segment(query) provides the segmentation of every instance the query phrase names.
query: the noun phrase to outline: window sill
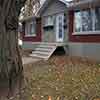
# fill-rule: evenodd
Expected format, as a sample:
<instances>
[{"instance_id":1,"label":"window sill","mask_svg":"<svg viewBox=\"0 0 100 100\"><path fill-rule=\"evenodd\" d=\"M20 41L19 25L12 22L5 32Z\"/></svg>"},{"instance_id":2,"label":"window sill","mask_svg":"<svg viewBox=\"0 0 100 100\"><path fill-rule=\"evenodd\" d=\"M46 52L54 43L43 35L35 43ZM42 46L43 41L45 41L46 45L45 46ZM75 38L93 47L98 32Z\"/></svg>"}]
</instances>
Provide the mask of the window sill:
<instances>
[{"instance_id":1,"label":"window sill","mask_svg":"<svg viewBox=\"0 0 100 100\"><path fill-rule=\"evenodd\" d=\"M46 25L42 26L45 28L46 27L54 27L54 25L52 24L48 24L50 25Z\"/></svg>"},{"instance_id":2,"label":"window sill","mask_svg":"<svg viewBox=\"0 0 100 100\"><path fill-rule=\"evenodd\" d=\"M90 31L88 32L73 32L72 35L100 35L100 31Z\"/></svg>"},{"instance_id":3,"label":"window sill","mask_svg":"<svg viewBox=\"0 0 100 100\"><path fill-rule=\"evenodd\" d=\"M36 37L36 35L25 35L25 37Z\"/></svg>"}]
</instances>

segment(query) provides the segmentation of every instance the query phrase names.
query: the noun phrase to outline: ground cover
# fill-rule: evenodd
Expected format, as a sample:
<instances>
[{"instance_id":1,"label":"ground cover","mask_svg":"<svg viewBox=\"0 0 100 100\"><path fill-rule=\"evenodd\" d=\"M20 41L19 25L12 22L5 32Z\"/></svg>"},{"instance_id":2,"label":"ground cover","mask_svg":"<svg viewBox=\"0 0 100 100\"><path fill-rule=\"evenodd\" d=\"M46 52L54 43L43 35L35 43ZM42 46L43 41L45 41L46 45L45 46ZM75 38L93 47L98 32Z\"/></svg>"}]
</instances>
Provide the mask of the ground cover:
<instances>
[{"instance_id":1,"label":"ground cover","mask_svg":"<svg viewBox=\"0 0 100 100\"><path fill-rule=\"evenodd\" d=\"M25 84L25 88L22 94L21 99L24 100L93 100L94 97L99 97L100 95L100 65L96 63L97 62L90 60L85 59L87 58L70 57L64 56L53 56L47 61L41 61L33 63L27 64L29 65L24 65L24 70ZM17 97L12 100L19 100L18 97Z\"/></svg>"}]
</instances>

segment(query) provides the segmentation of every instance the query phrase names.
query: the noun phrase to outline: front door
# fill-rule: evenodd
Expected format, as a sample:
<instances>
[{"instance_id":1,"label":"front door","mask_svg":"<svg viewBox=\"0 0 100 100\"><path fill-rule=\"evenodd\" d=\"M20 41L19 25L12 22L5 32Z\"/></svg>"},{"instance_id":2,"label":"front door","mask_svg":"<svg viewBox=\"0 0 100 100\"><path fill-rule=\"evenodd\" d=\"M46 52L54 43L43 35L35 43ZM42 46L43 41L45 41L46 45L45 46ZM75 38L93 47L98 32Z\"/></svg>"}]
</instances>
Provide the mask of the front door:
<instances>
[{"instance_id":1,"label":"front door","mask_svg":"<svg viewBox=\"0 0 100 100\"><path fill-rule=\"evenodd\" d=\"M56 16L56 42L63 42L64 36L64 26L63 28L64 24L64 14L60 14Z\"/></svg>"}]
</instances>

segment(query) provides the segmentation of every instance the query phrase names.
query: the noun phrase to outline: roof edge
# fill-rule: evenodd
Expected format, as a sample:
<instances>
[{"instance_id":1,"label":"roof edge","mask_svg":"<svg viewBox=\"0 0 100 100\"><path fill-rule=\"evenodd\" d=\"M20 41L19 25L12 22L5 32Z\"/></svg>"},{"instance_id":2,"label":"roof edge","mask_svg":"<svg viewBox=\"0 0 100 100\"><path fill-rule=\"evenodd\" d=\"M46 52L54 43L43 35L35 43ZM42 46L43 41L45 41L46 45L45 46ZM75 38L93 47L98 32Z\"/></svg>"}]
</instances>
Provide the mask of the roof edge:
<instances>
[{"instance_id":1,"label":"roof edge","mask_svg":"<svg viewBox=\"0 0 100 100\"><path fill-rule=\"evenodd\" d=\"M52 1L53 0L46 0L37 12L36 15L39 16L40 16L42 12L45 8L46 6L47 8L48 3ZM57 0L63 3L67 6L69 2L68 2L64 0Z\"/></svg>"},{"instance_id":2,"label":"roof edge","mask_svg":"<svg viewBox=\"0 0 100 100\"><path fill-rule=\"evenodd\" d=\"M33 19L37 18L35 17L37 16L29 16L21 19L19 19L19 22L22 22L27 21Z\"/></svg>"}]
</instances>

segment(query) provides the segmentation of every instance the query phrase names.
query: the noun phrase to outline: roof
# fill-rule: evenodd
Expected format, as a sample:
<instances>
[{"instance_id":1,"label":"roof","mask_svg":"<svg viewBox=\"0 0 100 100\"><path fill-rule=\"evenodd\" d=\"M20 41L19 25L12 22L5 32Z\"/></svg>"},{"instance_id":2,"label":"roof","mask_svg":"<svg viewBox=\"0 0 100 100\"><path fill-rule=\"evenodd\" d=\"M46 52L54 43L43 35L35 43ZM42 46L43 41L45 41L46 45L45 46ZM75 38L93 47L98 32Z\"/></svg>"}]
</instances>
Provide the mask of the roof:
<instances>
[{"instance_id":1,"label":"roof","mask_svg":"<svg viewBox=\"0 0 100 100\"><path fill-rule=\"evenodd\" d=\"M36 15L39 16L41 14L51 1L54 1L52 0L46 0L42 5L39 10L38 10ZM68 1L64 0L57 0L63 3L67 6L69 3Z\"/></svg>"},{"instance_id":2,"label":"roof","mask_svg":"<svg viewBox=\"0 0 100 100\"><path fill-rule=\"evenodd\" d=\"M71 9L75 9L80 8L78 9L82 8L86 8L96 6L100 6L100 0L81 0L78 2L73 2L69 4L68 8Z\"/></svg>"},{"instance_id":3,"label":"roof","mask_svg":"<svg viewBox=\"0 0 100 100\"><path fill-rule=\"evenodd\" d=\"M48 6L49 2L53 1L51 0L45 0L45 1L41 6L39 10L37 11L36 15L32 16L30 16L20 19L19 22L22 22L27 21L33 19L37 17L39 17L39 15L45 8L46 7ZM67 6L69 2L68 2L65 0L57 0L63 3Z\"/></svg>"},{"instance_id":4,"label":"roof","mask_svg":"<svg viewBox=\"0 0 100 100\"><path fill-rule=\"evenodd\" d=\"M23 18L18 21L21 22L27 21L33 19L37 18L35 17L37 16L30 16Z\"/></svg>"}]
</instances>

